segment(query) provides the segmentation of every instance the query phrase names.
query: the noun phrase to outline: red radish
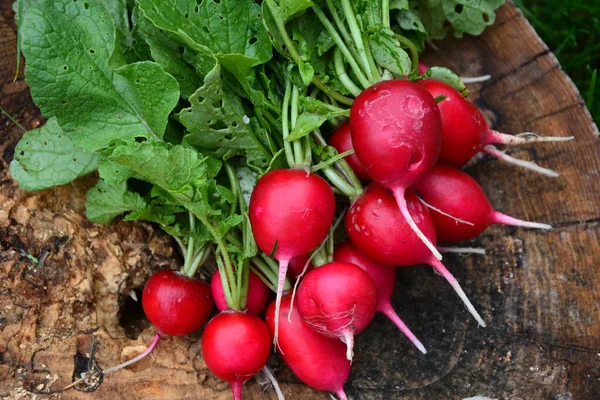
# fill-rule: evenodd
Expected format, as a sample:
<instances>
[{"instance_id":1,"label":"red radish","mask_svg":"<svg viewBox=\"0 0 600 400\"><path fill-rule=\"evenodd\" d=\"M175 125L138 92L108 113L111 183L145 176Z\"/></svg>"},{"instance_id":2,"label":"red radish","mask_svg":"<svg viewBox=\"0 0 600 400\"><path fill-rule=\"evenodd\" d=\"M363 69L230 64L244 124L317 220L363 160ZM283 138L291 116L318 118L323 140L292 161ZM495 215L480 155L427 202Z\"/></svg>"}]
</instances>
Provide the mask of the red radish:
<instances>
[{"instance_id":1,"label":"red radish","mask_svg":"<svg viewBox=\"0 0 600 400\"><path fill-rule=\"evenodd\" d=\"M434 225L437 239L443 242L456 242L471 239L479 235L491 224L501 224L534 228L551 229L550 225L520 220L494 210L480 186L473 178L464 172L454 167L439 164L414 187L420 194L426 205L430 206L430 215Z\"/></svg>"},{"instance_id":2,"label":"red radish","mask_svg":"<svg viewBox=\"0 0 600 400\"><path fill-rule=\"evenodd\" d=\"M303 272L306 265L310 257L308 253L294 258L289 262L288 269L288 273L294 280ZM311 270L315 268L311 261L307 268L307 274Z\"/></svg>"},{"instance_id":3,"label":"red radish","mask_svg":"<svg viewBox=\"0 0 600 400\"><path fill-rule=\"evenodd\" d=\"M344 122L333 133L329 140L329 144L335 148L339 154L353 149L353 145L351 135L351 131L349 122ZM344 158L355 174L362 182L368 182L372 180L365 167L355 154L353 154Z\"/></svg>"},{"instance_id":4,"label":"red radish","mask_svg":"<svg viewBox=\"0 0 600 400\"><path fill-rule=\"evenodd\" d=\"M160 332L175 336L190 334L201 327L210 315L212 308L211 289L207 283L193 279L177 271L165 270L154 273L148 280L142 295L142 304L144 312L149 320Z\"/></svg>"},{"instance_id":5,"label":"red radish","mask_svg":"<svg viewBox=\"0 0 600 400\"><path fill-rule=\"evenodd\" d=\"M364 193L355 200L345 218L345 227L351 241L360 251L375 261L388 265L402 267L420 264L429 264L447 280L462 300L470 312L480 325L485 326L485 324L454 277L439 260L433 257L423 243L414 233L398 210L393 195L382 186L377 183L373 183L367 187ZM413 218L423 233L435 243L436 239L433 223L426 208L414 193L410 191L407 194L407 206Z\"/></svg>"},{"instance_id":6,"label":"red radish","mask_svg":"<svg viewBox=\"0 0 600 400\"><path fill-rule=\"evenodd\" d=\"M429 239L419 229L408 210L405 195L406 190L431 170L437 160L441 145L441 118L436 102L432 96L417 83L404 80L389 80L378 83L358 94L351 108L350 119L352 140L356 154L373 179L392 191L402 214L411 228L437 258L442 259L441 255Z\"/></svg>"},{"instance_id":7,"label":"red radish","mask_svg":"<svg viewBox=\"0 0 600 400\"><path fill-rule=\"evenodd\" d=\"M393 322L424 355L428 352L418 338L414 335L397 314L393 308L390 300L394 289L396 272L394 268L389 266L378 263L372 260L360 252L349 240L335 247L335 251L333 256L335 261L342 262L351 263L363 269L371 278L377 290L377 311L381 312Z\"/></svg>"},{"instance_id":8,"label":"red radish","mask_svg":"<svg viewBox=\"0 0 600 400\"><path fill-rule=\"evenodd\" d=\"M242 400L242 384L256 374L266 365L270 352L270 334L265 322L253 315L234 311L225 311L214 317L207 325L202 336L202 355L209 369L214 375L230 384L232 388L234 400Z\"/></svg>"},{"instance_id":9,"label":"red radish","mask_svg":"<svg viewBox=\"0 0 600 400\"><path fill-rule=\"evenodd\" d=\"M422 61L420 61L419 60L417 69L420 76L421 75L422 75L429 70L429 66Z\"/></svg>"},{"instance_id":10,"label":"red radish","mask_svg":"<svg viewBox=\"0 0 600 400\"><path fill-rule=\"evenodd\" d=\"M339 339L347 345L347 360L352 360L353 354L354 336L359 334L367 328L375 315L377 304L377 290L370 276L358 266L350 263L334 261L312 270L307 274L300 284L297 295L298 301L298 310L304 322L316 331L326 336Z\"/></svg>"},{"instance_id":11,"label":"red radish","mask_svg":"<svg viewBox=\"0 0 600 400\"><path fill-rule=\"evenodd\" d=\"M440 81L432 79L425 79L419 83L434 97L443 96L447 97L438 104L442 121L443 133L442 147L439 156L439 162L450 164L457 167L463 167L473 156L482 151L486 151L486 146L492 144L505 144L509 145L548 141L563 141L572 139L574 137L541 137L528 132L521 136L509 135L490 129L483 115L475 106L449 85Z\"/></svg>"},{"instance_id":12,"label":"red radish","mask_svg":"<svg viewBox=\"0 0 600 400\"><path fill-rule=\"evenodd\" d=\"M301 381L315 389L334 393L341 399L347 399L343 387L350 374L351 364L346 358L346 346L339 340L326 337L316 332L304 323L299 315L296 307L291 308L291 295L287 295L282 298L279 315L275 314L277 308L275 302L271 303L266 312L266 322L271 333L275 333L277 321L279 321L279 343L278 348L282 357L292 371Z\"/></svg>"},{"instance_id":13,"label":"red radish","mask_svg":"<svg viewBox=\"0 0 600 400\"><path fill-rule=\"evenodd\" d=\"M300 170L286 169L279 169L268 172L259 179L252 193L249 205L249 216L257 246L264 252L270 254L274 253L274 258L279 261L279 268L276 304L280 304L288 266L290 260L298 256L306 254L321 243L327 235L334 218L335 210L335 199L332 189L326 181L317 175ZM274 342L277 343L278 335L275 329Z\"/></svg>"},{"instance_id":14,"label":"red radish","mask_svg":"<svg viewBox=\"0 0 600 400\"><path fill-rule=\"evenodd\" d=\"M248 288L246 304L246 313L253 315L259 315L263 313L270 299L270 290L254 272L250 271L249 276ZM229 309L223 289L223 285L221 279L220 272L217 270L213 275L211 282L212 295L216 306L219 311L223 311Z\"/></svg>"}]
</instances>

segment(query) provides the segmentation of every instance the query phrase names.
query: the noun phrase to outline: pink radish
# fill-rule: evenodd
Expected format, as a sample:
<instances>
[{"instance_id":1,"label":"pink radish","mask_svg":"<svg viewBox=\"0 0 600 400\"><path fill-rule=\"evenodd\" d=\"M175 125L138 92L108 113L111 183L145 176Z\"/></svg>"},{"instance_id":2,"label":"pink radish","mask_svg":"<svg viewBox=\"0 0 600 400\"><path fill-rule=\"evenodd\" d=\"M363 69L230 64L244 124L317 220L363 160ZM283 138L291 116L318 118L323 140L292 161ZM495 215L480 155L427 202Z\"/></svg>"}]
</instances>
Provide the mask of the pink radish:
<instances>
[{"instance_id":1,"label":"pink radish","mask_svg":"<svg viewBox=\"0 0 600 400\"><path fill-rule=\"evenodd\" d=\"M443 96L447 97L438 104L442 121L443 133L442 147L439 156L439 162L450 164L457 167L463 167L473 156L482 151L486 151L486 146L492 144L505 144L510 145L549 141L566 141L574 137L541 137L529 132L522 136L509 135L490 129L483 115L475 106L449 85L440 81L432 79L425 79L419 83L434 97Z\"/></svg>"},{"instance_id":2,"label":"pink radish","mask_svg":"<svg viewBox=\"0 0 600 400\"><path fill-rule=\"evenodd\" d=\"M410 227L426 245L437 259L443 258L429 238L421 232L408 210L405 195L406 190L431 170L439 155L442 139L440 114L436 102L432 96L417 83L404 80L391 80L378 83L360 93L351 107L350 118L352 141L356 154L373 179L392 191L400 210Z\"/></svg>"},{"instance_id":3,"label":"pink radish","mask_svg":"<svg viewBox=\"0 0 600 400\"><path fill-rule=\"evenodd\" d=\"M298 310L303 321L313 329L326 336L339 339L347 345L347 359L351 361L353 356L354 336L364 331L370 324L375 314L377 305L377 290L370 276L358 266L350 263L333 261L310 271L301 282L297 292L298 304Z\"/></svg>"},{"instance_id":4,"label":"pink radish","mask_svg":"<svg viewBox=\"0 0 600 400\"><path fill-rule=\"evenodd\" d=\"M534 228L551 229L550 225L520 220L494 210L480 186L474 179L464 172L451 166L437 164L432 171L415 186L421 197L430 208L430 215L434 225L437 239L443 242L456 242L471 239L479 235L491 224L501 224Z\"/></svg>"},{"instance_id":5,"label":"pink radish","mask_svg":"<svg viewBox=\"0 0 600 400\"><path fill-rule=\"evenodd\" d=\"M382 186L377 183L373 183L367 187L364 193L355 200L345 218L345 226L347 234L354 245L363 253L375 261L388 265L402 267L420 264L429 264L448 281L464 303L469 311L481 326L485 324L454 277L439 260L433 257L423 243L414 233L398 210L393 195ZM407 208L423 233L435 244L436 239L433 223L426 208L413 192L407 192Z\"/></svg>"},{"instance_id":6,"label":"pink radish","mask_svg":"<svg viewBox=\"0 0 600 400\"><path fill-rule=\"evenodd\" d=\"M429 66L422 61L420 61L419 60L417 69L420 76L421 75L422 75L429 70Z\"/></svg>"},{"instance_id":7,"label":"pink radish","mask_svg":"<svg viewBox=\"0 0 600 400\"><path fill-rule=\"evenodd\" d=\"M336 129L329 139L329 144L335 148L339 154L353 149L350 126L349 122L344 122ZM368 182L372 180L365 167L355 154L345 157L345 160L354 172L357 177L363 182Z\"/></svg>"},{"instance_id":8,"label":"pink radish","mask_svg":"<svg viewBox=\"0 0 600 400\"><path fill-rule=\"evenodd\" d=\"M280 304L288 266L290 260L298 256L306 254L320 244L327 235L335 214L335 199L332 189L324 179L314 174L299 170L285 169L279 169L267 173L259 179L252 193L249 205L249 216L254 236L258 247L267 254L274 254L274 258L279 261L278 285L276 300L276 304ZM276 344L278 337L277 332L277 320L274 340Z\"/></svg>"},{"instance_id":9,"label":"pink radish","mask_svg":"<svg viewBox=\"0 0 600 400\"><path fill-rule=\"evenodd\" d=\"M306 265L310 257L310 254L305 254L294 258L289 262L288 269L288 273L294 280L303 272ZM311 270L315 268L311 261L307 268L307 274Z\"/></svg>"},{"instance_id":10,"label":"pink radish","mask_svg":"<svg viewBox=\"0 0 600 400\"><path fill-rule=\"evenodd\" d=\"M279 320L279 351L283 359L297 377L306 384L315 389L334 393L342 400L347 399L343 387L350 374L351 364L346 358L346 346L339 340L326 337L316 332L303 322L296 307L291 308L291 295L287 295L282 298L280 306L280 314L276 315L276 303L272 302L266 312L266 322L272 335L274 334Z\"/></svg>"},{"instance_id":11,"label":"pink radish","mask_svg":"<svg viewBox=\"0 0 600 400\"><path fill-rule=\"evenodd\" d=\"M261 315L269 302L271 293L269 289L263 282L254 272L250 271L249 276L248 289L246 303L246 313L253 315ZM212 295L216 306L219 311L223 311L229 309L224 292L220 274L218 270L213 275L211 282Z\"/></svg>"},{"instance_id":12,"label":"pink radish","mask_svg":"<svg viewBox=\"0 0 600 400\"><path fill-rule=\"evenodd\" d=\"M265 322L255 316L240 312L232 311L225 311L214 317L207 325L202 336L202 355L208 367L213 374L231 385L234 400L242 400L242 384L256 374L266 365L270 353L271 337Z\"/></svg>"},{"instance_id":13,"label":"pink radish","mask_svg":"<svg viewBox=\"0 0 600 400\"><path fill-rule=\"evenodd\" d=\"M142 304L144 312L151 323L161 332L172 336L187 335L200 328L209 317L212 310L211 288L207 283L193 279L177 271L165 270L154 273L148 280L142 295Z\"/></svg>"},{"instance_id":14,"label":"pink radish","mask_svg":"<svg viewBox=\"0 0 600 400\"><path fill-rule=\"evenodd\" d=\"M390 319L409 339L424 355L428 352L418 338L414 335L397 314L393 308L390 300L394 289L396 272L394 268L389 266L378 263L372 260L360 252L349 240L335 247L334 258L335 261L351 263L363 269L371 278L377 290L377 310Z\"/></svg>"}]
</instances>

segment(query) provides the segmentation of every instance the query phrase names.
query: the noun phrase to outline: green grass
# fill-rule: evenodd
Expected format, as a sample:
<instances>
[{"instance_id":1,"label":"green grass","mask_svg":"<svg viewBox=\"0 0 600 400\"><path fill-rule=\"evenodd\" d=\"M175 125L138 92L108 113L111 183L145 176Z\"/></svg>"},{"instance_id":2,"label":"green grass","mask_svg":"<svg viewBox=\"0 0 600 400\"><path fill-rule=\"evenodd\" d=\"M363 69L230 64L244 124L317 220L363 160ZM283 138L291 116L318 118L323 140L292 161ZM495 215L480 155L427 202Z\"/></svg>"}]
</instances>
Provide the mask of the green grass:
<instances>
[{"instance_id":1,"label":"green grass","mask_svg":"<svg viewBox=\"0 0 600 400\"><path fill-rule=\"evenodd\" d=\"M541 37L558 58L562 67L569 75L577 86L596 122L600 124L600 83L597 83L597 74L600 67L600 0L580 0L576 1L554 0L514 0Z\"/></svg>"}]
</instances>

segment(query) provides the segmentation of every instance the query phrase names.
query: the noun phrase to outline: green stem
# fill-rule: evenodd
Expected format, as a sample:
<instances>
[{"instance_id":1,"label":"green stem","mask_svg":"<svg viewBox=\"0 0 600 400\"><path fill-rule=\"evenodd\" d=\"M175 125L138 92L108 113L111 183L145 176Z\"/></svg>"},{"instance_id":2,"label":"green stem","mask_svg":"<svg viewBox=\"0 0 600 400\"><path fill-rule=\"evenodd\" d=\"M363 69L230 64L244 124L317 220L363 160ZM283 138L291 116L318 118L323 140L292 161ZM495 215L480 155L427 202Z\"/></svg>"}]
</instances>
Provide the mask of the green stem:
<instances>
[{"instance_id":1,"label":"green stem","mask_svg":"<svg viewBox=\"0 0 600 400\"><path fill-rule=\"evenodd\" d=\"M342 37L351 39L351 36L344 24L338 13L336 8L331 0L326 0L327 6ZM359 57L354 46L350 46L349 49L354 58L358 59Z\"/></svg>"},{"instance_id":2,"label":"green stem","mask_svg":"<svg viewBox=\"0 0 600 400\"><path fill-rule=\"evenodd\" d=\"M292 148L291 143L284 139L289 136L289 107L291 92L291 83L288 77L284 94L282 109L282 134L284 141L284 146L286 158L289 167L292 169L295 163L294 154Z\"/></svg>"},{"instance_id":3,"label":"green stem","mask_svg":"<svg viewBox=\"0 0 600 400\"><path fill-rule=\"evenodd\" d=\"M342 6L346 20L350 29L350 32L353 39L362 63L369 81L373 82L373 75L370 69L370 64L368 60L364 45L362 38L362 34L359 27L355 17L354 12L351 5L350 0L341 0Z\"/></svg>"},{"instance_id":4,"label":"green stem","mask_svg":"<svg viewBox=\"0 0 600 400\"><path fill-rule=\"evenodd\" d=\"M374 75L374 80L377 82L381 81L382 79L379 69L372 55L371 48L369 43L368 40L365 40L365 46L368 57L369 62Z\"/></svg>"},{"instance_id":5,"label":"green stem","mask_svg":"<svg viewBox=\"0 0 600 400\"><path fill-rule=\"evenodd\" d=\"M230 309L236 309L235 306L228 276L227 269L223 260L222 254L219 250L216 255L216 259L222 283L227 304ZM222 278L225 277L225 279Z\"/></svg>"},{"instance_id":6,"label":"green stem","mask_svg":"<svg viewBox=\"0 0 600 400\"><path fill-rule=\"evenodd\" d=\"M271 283L269 279L268 279L263 275L262 271L258 269L254 266L250 268L255 275L273 292L277 291L276 287Z\"/></svg>"},{"instance_id":7,"label":"green stem","mask_svg":"<svg viewBox=\"0 0 600 400\"><path fill-rule=\"evenodd\" d=\"M196 273L199 266L204 264L210 254L211 248L212 247L208 245L204 245L194 258L193 261L190 266L188 271L189 271L187 275L191 277L195 276Z\"/></svg>"},{"instance_id":8,"label":"green stem","mask_svg":"<svg viewBox=\"0 0 600 400\"><path fill-rule=\"evenodd\" d=\"M273 8L273 4L271 1L267 1L266 3L274 19L279 32L290 55L296 64L301 65L303 62L300 55L296 49L293 42L289 36L285 27L285 22L277 18ZM318 76L314 76L311 82L329 96L346 105L352 105L353 100L328 87Z\"/></svg>"},{"instance_id":9,"label":"green stem","mask_svg":"<svg viewBox=\"0 0 600 400\"><path fill-rule=\"evenodd\" d=\"M384 27L389 28L390 28L390 7L389 0L382 0L381 4L382 12L382 23Z\"/></svg>"},{"instance_id":10,"label":"green stem","mask_svg":"<svg viewBox=\"0 0 600 400\"><path fill-rule=\"evenodd\" d=\"M250 267L247 260L244 263L243 273L241 281L242 281L240 292L241 293L240 300L240 309L245 310L247 307L247 303L249 283L249 279Z\"/></svg>"},{"instance_id":11,"label":"green stem","mask_svg":"<svg viewBox=\"0 0 600 400\"><path fill-rule=\"evenodd\" d=\"M304 156L305 156L304 160L303 165L309 166L312 165L312 149L311 140L309 135L308 135L303 138L302 138L304 146Z\"/></svg>"},{"instance_id":12,"label":"green stem","mask_svg":"<svg viewBox=\"0 0 600 400\"><path fill-rule=\"evenodd\" d=\"M333 157L322 162L312 166L310 170L312 171L310 172L315 172L325 168L337 162L345 157L346 157L355 153L354 149L350 149Z\"/></svg>"},{"instance_id":13,"label":"green stem","mask_svg":"<svg viewBox=\"0 0 600 400\"><path fill-rule=\"evenodd\" d=\"M370 87L370 81L366 78L356 60L352 56L349 51L347 47L331 23L327 18L321 9L317 5L313 5L313 10L324 26L327 30L338 47L339 47L350 66L364 88Z\"/></svg>"},{"instance_id":14,"label":"green stem","mask_svg":"<svg viewBox=\"0 0 600 400\"><path fill-rule=\"evenodd\" d=\"M418 50L412 41L396 33L395 37L398 41L401 44L408 48L411 55L411 71L414 71L418 69L418 67L419 55Z\"/></svg>"},{"instance_id":15,"label":"green stem","mask_svg":"<svg viewBox=\"0 0 600 400\"><path fill-rule=\"evenodd\" d=\"M357 196L357 194L353 186L348 183L344 178L339 175L339 173L332 168L328 167L323 169L323 173L334 186L338 189L346 196L351 199Z\"/></svg>"},{"instance_id":16,"label":"green stem","mask_svg":"<svg viewBox=\"0 0 600 400\"><path fill-rule=\"evenodd\" d=\"M297 86L293 85L292 91L291 106L291 125L292 131L296 124L298 118L299 110L299 90ZM297 168L304 163L303 147L301 141L296 140L292 143L294 151L294 167Z\"/></svg>"},{"instance_id":17,"label":"green stem","mask_svg":"<svg viewBox=\"0 0 600 400\"><path fill-rule=\"evenodd\" d=\"M339 47L336 47L334 51L334 65L337 76L344 87L351 93L356 97L360 94L362 90L357 86L353 82L346 73L343 61L343 57Z\"/></svg>"},{"instance_id":18,"label":"green stem","mask_svg":"<svg viewBox=\"0 0 600 400\"><path fill-rule=\"evenodd\" d=\"M330 262L330 261L325 253L327 252L322 248L318 248L314 253L312 260L312 262L315 267L319 267L326 264Z\"/></svg>"},{"instance_id":19,"label":"green stem","mask_svg":"<svg viewBox=\"0 0 600 400\"><path fill-rule=\"evenodd\" d=\"M195 250L194 245L193 231L195 230L195 218L192 212L188 211L189 223L189 228L190 232L188 236L188 241L187 248L184 259L184 264L181 270L184 274L189 275L189 267L193 260L193 254Z\"/></svg>"}]
</instances>

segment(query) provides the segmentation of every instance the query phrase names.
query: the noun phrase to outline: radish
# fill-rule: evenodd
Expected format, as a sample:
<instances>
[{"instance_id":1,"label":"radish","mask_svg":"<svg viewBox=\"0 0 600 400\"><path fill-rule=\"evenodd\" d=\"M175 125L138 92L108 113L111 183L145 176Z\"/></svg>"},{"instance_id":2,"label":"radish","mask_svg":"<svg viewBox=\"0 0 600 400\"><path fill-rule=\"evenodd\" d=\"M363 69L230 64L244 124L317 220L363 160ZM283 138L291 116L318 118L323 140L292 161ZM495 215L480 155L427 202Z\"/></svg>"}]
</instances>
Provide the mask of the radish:
<instances>
[{"instance_id":1,"label":"radish","mask_svg":"<svg viewBox=\"0 0 600 400\"><path fill-rule=\"evenodd\" d=\"M329 139L329 145L333 146L340 154L353 149L353 145L351 135L351 131L349 122L344 122L336 129ZM368 182L372 180L365 167L355 154L352 154L344 158L359 179L363 182Z\"/></svg>"},{"instance_id":2,"label":"radish","mask_svg":"<svg viewBox=\"0 0 600 400\"><path fill-rule=\"evenodd\" d=\"M491 224L500 224L534 228L551 229L550 225L520 220L494 210L480 186L473 178L464 172L451 166L437 164L432 171L415 186L424 202L430 207L430 215L434 225L437 239L443 242L456 242L471 239L479 235Z\"/></svg>"},{"instance_id":3,"label":"radish","mask_svg":"<svg viewBox=\"0 0 600 400\"><path fill-rule=\"evenodd\" d=\"M142 304L144 312L148 319L160 332L175 336L190 334L201 327L210 315L212 308L211 289L207 283L193 279L177 271L165 270L154 273L148 280L142 295Z\"/></svg>"},{"instance_id":4,"label":"radish","mask_svg":"<svg viewBox=\"0 0 600 400\"><path fill-rule=\"evenodd\" d=\"M309 262L307 266L307 262L309 261L310 255L309 253L294 258L289 262L288 269L288 274L294 279L301 275L305 267L307 268L307 272L315 268L312 262Z\"/></svg>"},{"instance_id":5,"label":"radish","mask_svg":"<svg viewBox=\"0 0 600 400\"><path fill-rule=\"evenodd\" d=\"M424 355L427 351L423 345L410 330L396 313L391 304L391 297L394 289L396 272L392 267L375 262L360 252L349 240L335 247L335 251L333 256L335 261L351 263L363 269L370 277L375 285L377 292L377 310L390 319L409 339Z\"/></svg>"},{"instance_id":6,"label":"radish","mask_svg":"<svg viewBox=\"0 0 600 400\"><path fill-rule=\"evenodd\" d=\"M249 276L248 289L246 303L246 313L253 315L259 315L263 313L270 299L270 290L254 272L250 271ZM229 309L223 289L220 272L217 270L213 275L211 282L212 295L216 306L219 311L223 311Z\"/></svg>"},{"instance_id":7,"label":"radish","mask_svg":"<svg viewBox=\"0 0 600 400\"><path fill-rule=\"evenodd\" d=\"M485 326L485 324L454 277L439 260L432 255L410 228L406 221L398 211L393 195L382 186L377 183L373 183L367 187L364 193L355 200L345 218L345 226L347 234L354 245L363 253L379 263L401 267L419 264L429 264L447 280L462 300L470 312L480 325ZM407 195L407 207L421 230L432 242L436 241L434 226L427 210L414 193L409 191Z\"/></svg>"},{"instance_id":8,"label":"radish","mask_svg":"<svg viewBox=\"0 0 600 400\"><path fill-rule=\"evenodd\" d=\"M254 236L258 247L267 254L273 254L274 258L279 261L278 283L276 299L276 304L280 304L288 266L290 260L298 256L306 254L321 243L328 233L334 217L335 209L335 199L332 189L324 179L314 174L292 169L279 169L268 172L259 179L252 193L249 205L249 216ZM273 341L277 343L278 333L276 320L276 328Z\"/></svg>"},{"instance_id":9,"label":"radish","mask_svg":"<svg viewBox=\"0 0 600 400\"><path fill-rule=\"evenodd\" d=\"M266 365L270 352L270 334L265 322L253 315L235 311L224 311L213 318L207 325L203 333L201 344L203 357L208 367L213 374L231 385L234 400L241 400L243 383L256 374Z\"/></svg>"},{"instance_id":10,"label":"radish","mask_svg":"<svg viewBox=\"0 0 600 400\"><path fill-rule=\"evenodd\" d=\"M392 191L400 210L410 227L427 246L437 259L442 258L430 239L421 232L408 210L405 195L406 190L431 170L437 160L442 140L440 112L433 97L417 83L404 80L388 80L375 84L359 94L351 107L350 120L352 141L357 156L365 166L368 173L373 179Z\"/></svg>"},{"instance_id":11,"label":"radish","mask_svg":"<svg viewBox=\"0 0 600 400\"><path fill-rule=\"evenodd\" d=\"M298 302L298 310L303 321L313 329L326 336L340 339L347 347L346 355L349 361L353 356L354 336L364 331L370 324L375 314L377 306L377 290L370 276L359 267L350 263L333 261L310 271L301 282L297 292Z\"/></svg>"},{"instance_id":12,"label":"radish","mask_svg":"<svg viewBox=\"0 0 600 400\"><path fill-rule=\"evenodd\" d=\"M541 137L528 131L520 136L509 135L490 129L483 115L475 106L449 85L440 81L432 79L425 79L419 83L434 97L443 96L447 97L438 104L442 121L443 133L442 147L439 156L439 162L450 164L457 167L463 167L473 156L482 151L487 151L486 146L492 144L501 144L512 145L536 142L565 141L574 137Z\"/></svg>"},{"instance_id":13,"label":"radish","mask_svg":"<svg viewBox=\"0 0 600 400\"><path fill-rule=\"evenodd\" d=\"M334 393L341 399L348 399L343 389L345 383L350 375L351 363L346 357L346 347L341 341L324 336L316 332L303 322L296 307L291 308L291 295L287 294L282 299L278 316L276 312L277 304L273 301L266 310L266 322L272 335L279 328L279 351L283 359L294 373L301 381L315 389ZM276 327L279 320L280 327Z\"/></svg>"}]
</instances>

